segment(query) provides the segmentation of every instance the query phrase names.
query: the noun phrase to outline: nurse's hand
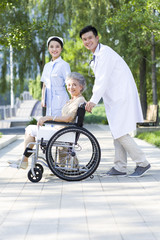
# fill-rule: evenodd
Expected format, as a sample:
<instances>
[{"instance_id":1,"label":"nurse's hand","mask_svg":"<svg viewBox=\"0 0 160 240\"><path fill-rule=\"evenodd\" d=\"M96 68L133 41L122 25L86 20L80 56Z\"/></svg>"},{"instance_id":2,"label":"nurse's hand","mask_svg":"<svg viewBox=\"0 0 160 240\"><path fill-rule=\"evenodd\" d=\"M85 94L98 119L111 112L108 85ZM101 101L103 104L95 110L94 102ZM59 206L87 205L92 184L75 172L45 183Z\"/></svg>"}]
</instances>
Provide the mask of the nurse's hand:
<instances>
[{"instance_id":1,"label":"nurse's hand","mask_svg":"<svg viewBox=\"0 0 160 240\"><path fill-rule=\"evenodd\" d=\"M90 112L91 114L92 110L92 109L96 104L92 102L87 102L85 107L86 111Z\"/></svg>"},{"instance_id":2,"label":"nurse's hand","mask_svg":"<svg viewBox=\"0 0 160 240\"><path fill-rule=\"evenodd\" d=\"M41 100L41 107L46 107L45 101L43 100Z\"/></svg>"}]
</instances>

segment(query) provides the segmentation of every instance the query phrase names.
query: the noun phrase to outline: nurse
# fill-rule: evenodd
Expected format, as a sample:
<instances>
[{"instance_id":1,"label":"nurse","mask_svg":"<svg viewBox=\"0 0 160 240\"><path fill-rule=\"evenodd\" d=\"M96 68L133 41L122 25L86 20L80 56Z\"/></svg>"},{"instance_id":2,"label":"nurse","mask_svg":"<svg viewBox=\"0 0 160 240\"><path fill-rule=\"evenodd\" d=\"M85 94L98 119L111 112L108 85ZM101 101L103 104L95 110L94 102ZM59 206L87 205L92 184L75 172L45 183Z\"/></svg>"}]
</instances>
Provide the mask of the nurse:
<instances>
[{"instance_id":1,"label":"nurse","mask_svg":"<svg viewBox=\"0 0 160 240\"><path fill-rule=\"evenodd\" d=\"M151 167L149 163L146 159L145 155L129 134L136 129L136 122L143 122L143 119L141 107L137 89L133 76L128 66L124 60L114 50L107 46L99 43L99 38L97 30L93 26L89 25L84 28L80 31L80 36L82 40L85 47L93 53L93 59L92 63L93 71L95 76L95 80L92 92L94 92L90 100L86 105L86 111L91 112L93 107L103 98L104 103L107 117L112 135L114 140L115 152L114 165L107 173L107 175L112 176L125 176L127 173L127 153L129 154L132 160L136 163L136 167L133 173L127 176L132 177L139 177L148 171Z\"/></svg>"},{"instance_id":2,"label":"nurse","mask_svg":"<svg viewBox=\"0 0 160 240\"><path fill-rule=\"evenodd\" d=\"M47 43L48 50L50 54L52 57L51 61L49 63L45 64L42 75L41 80L42 83L43 81L42 94L42 98L41 105L42 107L46 107L46 115L49 116L60 116L61 114L62 109L65 104L69 99L65 86L65 80L68 74L71 72L69 64L62 59L60 55L63 49L63 39L60 37L56 36L52 36L48 38Z\"/></svg>"}]
</instances>

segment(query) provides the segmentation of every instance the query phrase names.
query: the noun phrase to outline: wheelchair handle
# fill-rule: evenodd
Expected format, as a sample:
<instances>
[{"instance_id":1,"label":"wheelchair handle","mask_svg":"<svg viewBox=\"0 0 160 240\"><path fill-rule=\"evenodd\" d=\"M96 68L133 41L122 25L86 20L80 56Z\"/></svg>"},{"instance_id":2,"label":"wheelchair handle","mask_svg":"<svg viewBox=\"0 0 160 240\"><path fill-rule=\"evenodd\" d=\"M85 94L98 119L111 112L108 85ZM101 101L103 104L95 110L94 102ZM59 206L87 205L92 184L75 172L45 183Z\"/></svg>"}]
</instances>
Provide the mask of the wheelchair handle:
<instances>
[{"instance_id":1,"label":"wheelchair handle","mask_svg":"<svg viewBox=\"0 0 160 240\"><path fill-rule=\"evenodd\" d=\"M83 103L80 103L79 107L84 108L85 110L86 102Z\"/></svg>"}]
</instances>

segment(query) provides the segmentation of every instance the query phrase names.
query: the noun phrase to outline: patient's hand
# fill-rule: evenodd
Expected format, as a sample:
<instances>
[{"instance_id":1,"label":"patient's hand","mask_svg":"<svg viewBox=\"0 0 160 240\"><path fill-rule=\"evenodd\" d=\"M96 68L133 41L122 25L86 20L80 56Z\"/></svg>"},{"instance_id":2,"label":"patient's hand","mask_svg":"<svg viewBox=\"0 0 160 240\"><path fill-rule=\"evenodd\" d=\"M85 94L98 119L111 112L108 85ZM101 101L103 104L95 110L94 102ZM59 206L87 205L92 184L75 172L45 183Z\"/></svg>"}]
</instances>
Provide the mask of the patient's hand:
<instances>
[{"instance_id":1,"label":"patient's hand","mask_svg":"<svg viewBox=\"0 0 160 240\"><path fill-rule=\"evenodd\" d=\"M46 116L45 117L41 117L38 121L37 124L38 128L39 126L43 126L44 122L51 119L47 119L50 118Z\"/></svg>"},{"instance_id":2,"label":"patient's hand","mask_svg":"<svg viewBox=\"0 0 160 240\"><path fill-rule=\"evenodd\" d=\"M38 128L39 126L43 126L44 122L48 121L53 120L53 117L49 116L43 116L45 117L41 117L38 121L37 124Z\"/></svg>"}]
</instances>

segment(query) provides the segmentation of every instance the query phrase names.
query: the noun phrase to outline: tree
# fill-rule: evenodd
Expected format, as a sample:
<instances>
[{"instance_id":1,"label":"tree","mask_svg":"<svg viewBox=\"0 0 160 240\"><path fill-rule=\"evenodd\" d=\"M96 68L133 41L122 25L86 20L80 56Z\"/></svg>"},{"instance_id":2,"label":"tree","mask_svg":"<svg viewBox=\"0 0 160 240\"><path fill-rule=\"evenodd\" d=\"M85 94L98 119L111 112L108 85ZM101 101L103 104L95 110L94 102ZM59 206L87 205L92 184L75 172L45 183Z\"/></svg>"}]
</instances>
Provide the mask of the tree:
<instances>
[{"instance_id":1,"label":"tree","mask_svg":"<svg viewBox=\"0 0 160 240\"><path fill-rule=\"evenodd\" d=\"M124 1L119 1L119 6L114 12L112 8L109 15L110 17L106 22L108 26L109 31L109 35L112 36L112 45L118 38L118 44L114 46L125 58L129 64L133 72L136 77L137 83L139 82L140 88L140 95L143 112L145 117L147 106L147 95L146 93L147 85L150 81L150 71L154 72L154 77L156 73L154 68L152 68L152 60L156 64L155 58L151 60L151 50L153 46L153 42L151 40L152 33L154 32L154 37L158 39L160 27L159 24L160 18L159 14L153 14L153 9L160 10L159 8L160 4L157 0L153 2L149 0L142 0L136 1L132 0L128 1L122 0ZM154 84L153 93L157 91L156 84ZM137 74L138 68L139 70L139 74Z\"/></svg>"},{"instance_id":2,"label":"tree","mask_svg":"<svg viewBox=\"0 0 160 240\"><path fill-rule=\"evenodd\" d=\"M14 51L14 83L20 85L20 93L24 88L25 78L31 78L36 79L37 75L42 73L43 67L45 63L47 46L46 47L46 43L48 36L55 35L59 34L64 32L63 4L63 0L45 0L41 1L27 0L23 0L7 1L3 0L1 4L3 7L3 11L0 12L0 26L1 30L0 35L0 44L3 45L2 53L4 53L4 49L9 51L9 45L12 44ZM3 76L7 76L7 68L6 70ZM4 80L1 73L1 81L5 81ZM8 88L1 90L4 92ZM14 87L15 91L17 88L15 85ZM3 64L5 67L5 62Z\"/></svg>"},{"instance_id":3,"label":"tree","mask_svg":"<svg viewBox=\"0 0 160 240\"><path fill-rule=\"evenodd\" d=\"M85 0L85 5L83 0L74 1L72 0L65 0L65 10L64 15L67 23L69 23L68 28L68 35L66 36L68 39L65 44L65 50L63 54L65 60L69 62L71 66L71 71L77 71L84 75L86 79L87 83L87 88L84 94L87 100L91 97L93 84L94 82L94 77L89 76L88 73L89 67L89 63L92 58L92 54L87 50L83 46L82 41L79 36L79 33L82 28L88 25L94 25L99 31L101 36L101 32L104 39L106 35L105 33L106 31L105 20L106 22L106 10L109 2L105 0Z\"/></svg>"}]
</instances>

